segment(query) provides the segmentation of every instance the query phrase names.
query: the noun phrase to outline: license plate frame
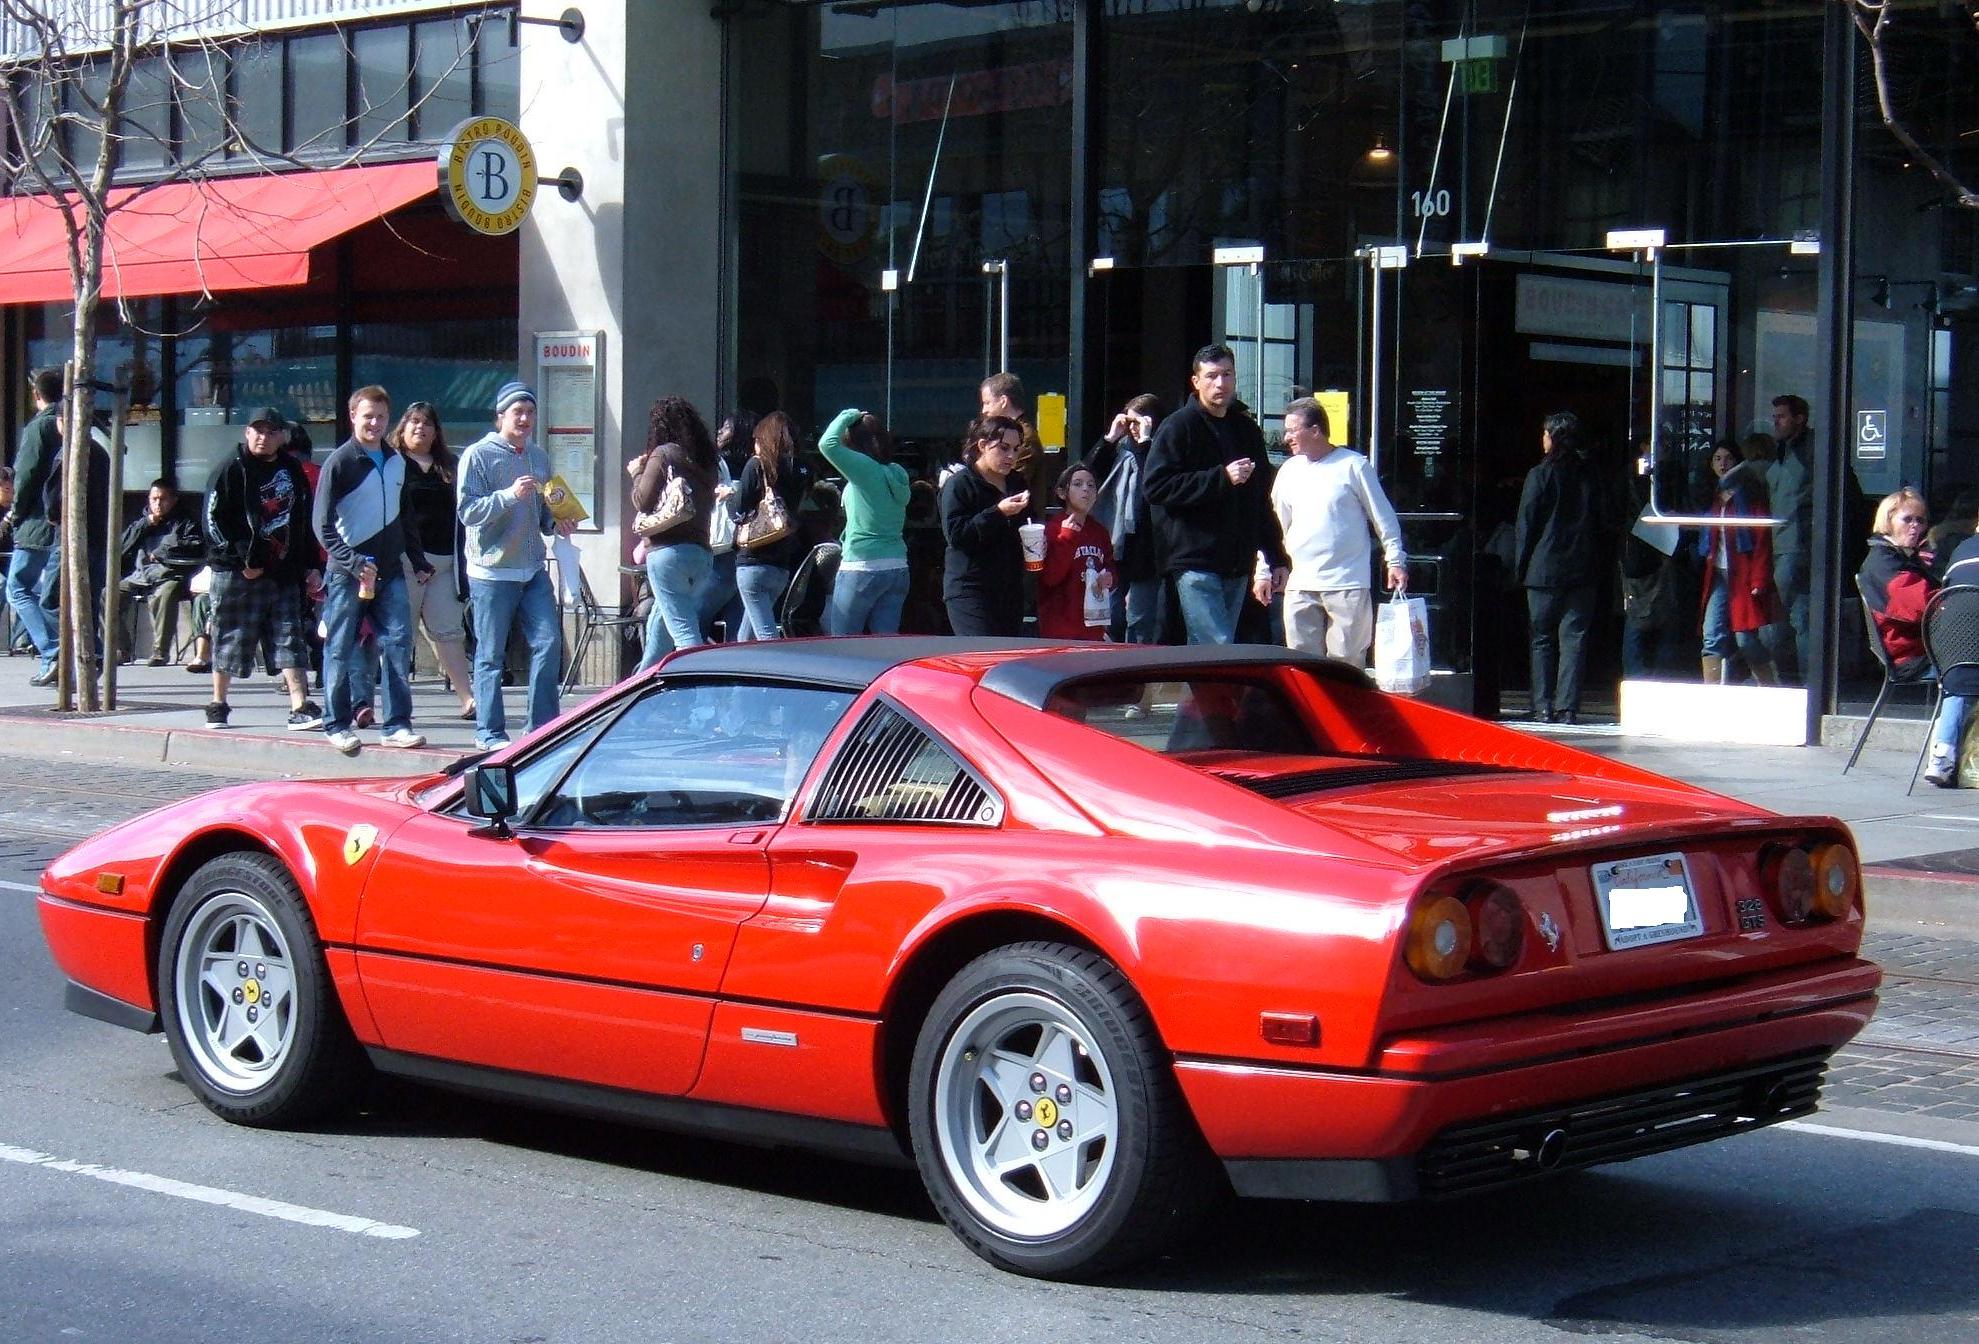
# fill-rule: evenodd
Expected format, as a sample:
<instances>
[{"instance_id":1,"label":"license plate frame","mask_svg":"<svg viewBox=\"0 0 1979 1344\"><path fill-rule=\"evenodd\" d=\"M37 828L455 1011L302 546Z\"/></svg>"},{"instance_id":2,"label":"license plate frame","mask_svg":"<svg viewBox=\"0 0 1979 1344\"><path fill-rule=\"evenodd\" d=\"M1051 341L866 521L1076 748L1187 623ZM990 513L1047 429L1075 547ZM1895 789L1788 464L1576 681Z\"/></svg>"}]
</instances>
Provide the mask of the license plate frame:
<instances>
[{"instance_id":1,"label":"license plate frame","mask_svg":"<svg viewBox=\"0 0 1979 1344\"><path fill-rule=\"evenodd\" d=\"M1686 855L1679 851L1624 859L1601 861L1591 866L1590 873L1600 917L1604 942L1609 951L1622 951L1699 937L1706 931Z\"/></svg>"}]
</instances>

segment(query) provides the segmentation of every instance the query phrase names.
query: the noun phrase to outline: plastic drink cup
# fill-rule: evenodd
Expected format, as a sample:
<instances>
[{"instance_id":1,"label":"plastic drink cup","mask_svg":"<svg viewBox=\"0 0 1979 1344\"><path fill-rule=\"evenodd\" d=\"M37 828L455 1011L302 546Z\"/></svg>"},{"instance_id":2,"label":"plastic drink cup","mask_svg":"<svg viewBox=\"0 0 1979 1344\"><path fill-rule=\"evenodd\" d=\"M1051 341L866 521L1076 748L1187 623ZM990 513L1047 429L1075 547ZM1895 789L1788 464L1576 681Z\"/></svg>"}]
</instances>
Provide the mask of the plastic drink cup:
<instances>
[{"instance_id":1,"label":"plastic drink cup","mask_svg":"<svg viewBox=\"0 0 1979 1344\"><path fill-rule=\"evenodd\" d=\"M1024 567L1030 571L1041 571L1044 565L1045 541L1045 526L1040 523L1031 522L1020 525L1019 532L1023 550Z\"/></svg>"},{"instance_id":2,"label":"plastic drink cup","mask_svg":"<svg viewBox=\"0 0 1979 1344\"><path fill-rule=\"evenodd\" d=\"M375 561L368 557L363 557L358 573L359 581L358 594L360 599L368 601L375 598L377 573Z\"/></svg>"}]
</instances>

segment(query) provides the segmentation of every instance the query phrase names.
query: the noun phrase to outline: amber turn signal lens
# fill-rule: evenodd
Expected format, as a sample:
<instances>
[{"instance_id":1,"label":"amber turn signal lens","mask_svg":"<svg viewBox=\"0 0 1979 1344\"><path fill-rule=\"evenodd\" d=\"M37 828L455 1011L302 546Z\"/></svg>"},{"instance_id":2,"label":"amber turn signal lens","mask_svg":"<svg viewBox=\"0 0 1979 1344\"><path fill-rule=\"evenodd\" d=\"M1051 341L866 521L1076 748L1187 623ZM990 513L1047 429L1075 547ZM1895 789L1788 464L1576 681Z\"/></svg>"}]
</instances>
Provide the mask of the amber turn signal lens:
<instances>
[{"instance_id":1,"label":"amber turn signal lens","mask_svg":"<svg viewBox=\"0 0 1979 1344\"><path fill-rule=\"evenodd\" d=\"M1418 907L1411 920L1405 954L1408 965L1418 975L1427 980L1449 980L1462 972L1472 953L1472 927L1470 914L1462 902L1451 896L1443 896Z\"/></svg>"},{"instance_id":2,"label":"amber turn signal lens","mask_svg":"<svg viewBox=\"0 0 1979 1344\"><path fill-rule=\"evenodd\" d=\"M1817 848L1812 858L1813 880L1812 903L1814 910L1831 920L1845 917L1854 906L1860 889L1860 870L1854 855L1847 846L1839 843L1828 843Z\"/></svg>"},{"instance_id":3,"label":"amber turn signal lens","mask_svg":"<svg viewBox=\"0 0 1979 1344\"><path fill-rule=\"evenodd\" d=\"M1466 902L1473 929L1472 962L1477 968L1501 972L1516 963L1522 950L1526 920L1521 901L1510 888L1493 883L1481 887L1470 896Z\"/></svg>"}]
</instances>

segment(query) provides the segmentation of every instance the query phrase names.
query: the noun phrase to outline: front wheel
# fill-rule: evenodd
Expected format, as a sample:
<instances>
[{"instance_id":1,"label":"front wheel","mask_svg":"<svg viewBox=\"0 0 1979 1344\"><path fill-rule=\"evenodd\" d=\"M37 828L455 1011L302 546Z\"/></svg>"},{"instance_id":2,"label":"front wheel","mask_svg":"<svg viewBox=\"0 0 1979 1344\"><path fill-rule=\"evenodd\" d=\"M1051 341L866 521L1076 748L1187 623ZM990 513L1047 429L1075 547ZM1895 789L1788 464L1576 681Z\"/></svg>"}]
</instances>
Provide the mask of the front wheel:
<instances>
[{"instance_id":1,"label":"front wheel","mask_svg":"<svg viewBox=\"0 0 1979 1344\"><path fill-rule=\"evenodd\" d=\"M972 1250L1003 1269L1048 1278L1088 1277L1153 1255L1195 1221L1210 1187L1208 1158L1184 1106L1146 1008L1115 966L1093 953L1048 942L998 948L966 966L936 999L916 1043L910 1085L910 1134L923 1181L945 1221Z\"/></svg>"},{"instance_id":2,"label":"front wheel","mask_svg":"<svg viewBox=\"0 0 1979 1344\"><path fill-rule=\"evenodd\" d=\"M236 853L213 859L195 872L178 895L164 928L159 950L158 983L164 1029L181 1076L209 1109L235 1123L264 1128L306 1123L350 1096L363 1065L331 983L318 938L299 890L283 865L267 855Z\"/></svg>"}]
</instances>

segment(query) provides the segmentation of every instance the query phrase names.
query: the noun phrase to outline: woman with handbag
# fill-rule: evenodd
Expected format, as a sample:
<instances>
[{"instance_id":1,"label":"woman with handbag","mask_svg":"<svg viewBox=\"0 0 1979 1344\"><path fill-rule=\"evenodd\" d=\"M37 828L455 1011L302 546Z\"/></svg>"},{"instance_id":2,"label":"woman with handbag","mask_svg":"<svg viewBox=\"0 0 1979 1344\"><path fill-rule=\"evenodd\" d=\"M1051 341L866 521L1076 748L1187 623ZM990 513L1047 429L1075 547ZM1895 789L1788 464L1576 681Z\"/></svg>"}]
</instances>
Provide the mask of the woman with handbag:
<instances>
[{"instance_id":1,"label":"woman with handbag","mask_svg":"<svg viewBox=\"0 0 1979 1344\"><path fill-rule=\"evenodd\" d=\"M792 523L799 503L801 486L796 468L794 438L788 418L781 412L772 412L756 425L753 436L753 452L743 467L731 504L736 524L736 581L744 609L737 640L761 640L779 638L778 604L789 582L799 543Z\"/></svg>"},{"instance_id":2,"label":"woman with handbag","mask_svg":"<svg viewBox=\"0 0 1979 1344\"><path fill-rule=\"evenodd\" d=\"M640 668L650 667L668 652L701 644L700 604L713 570L709 536L717 474L717 451L704 421L688 402L678 397L662 397L651 408L646 452L629 468L635 476L630 498L636 512L633 529L648 542L646 569L654 599Z\"/></svg>"}]
</instances>

